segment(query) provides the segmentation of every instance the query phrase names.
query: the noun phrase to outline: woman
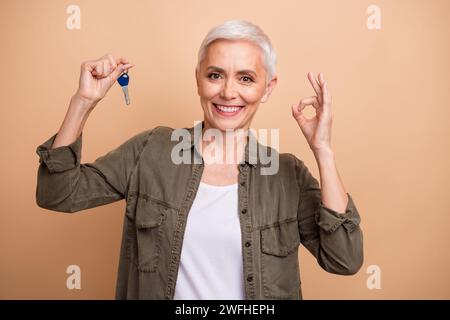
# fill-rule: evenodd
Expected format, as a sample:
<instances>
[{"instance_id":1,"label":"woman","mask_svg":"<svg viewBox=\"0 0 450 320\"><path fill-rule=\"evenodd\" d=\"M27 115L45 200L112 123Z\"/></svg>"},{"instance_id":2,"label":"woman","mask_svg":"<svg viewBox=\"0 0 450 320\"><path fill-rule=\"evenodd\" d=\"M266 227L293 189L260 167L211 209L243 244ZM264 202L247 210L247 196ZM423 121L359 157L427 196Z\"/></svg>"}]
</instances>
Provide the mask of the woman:
<instances>
[{"instance_id":1,"label":"woman","mask_svg":"<svg viewBox=\"0 0 450 320\"><path fill-rule=\"evenodd\" d=\"M339 178L331 146L331 96L322 73L317 79L309 72L308 78L317 95L303 99L292 107L292 113L308 143L319 166L321 187L301 160L290 154L279 154L270 147L270 153L277 156L278 168L274 174L261 174L265 166L260 155L250 144L256 141L248 128L260 104L267 101L277 82L275 71L275 54L269 39L260 28L246 21L228 21L210 31L201 45L196 73L197 88L205 118L201 123L184 131L189 137L181 145L172 137L181 131L161 126L141 132L110 152L91 163L80 163L83 127L90 113L122 73L134 66L124 58L116 58L109 54L99 59L82 63L79 88L71 100L67 114L58 133L37 148L40 159L37 190L37 202L40 207L63 212L74 212L126 199L126 209L116 291L116 299L302 299L297 251L300 242L316 257L320 266L328 272L347 275L356 273L363 263L362 236L358 211ZM232 140L206 139L203 134L200 144L194 133L198 129L205 133L211 129L232 135ZM236 161L213 161L205 150L211 146L220 151L222 160L234 152ZM314 105L316 116L308 120L301 111L308 105ZM181 154L191 161L183 162L174 161L174 154ZM257 143L257 151L266 147Z\"/></svg>"}]
</instances>

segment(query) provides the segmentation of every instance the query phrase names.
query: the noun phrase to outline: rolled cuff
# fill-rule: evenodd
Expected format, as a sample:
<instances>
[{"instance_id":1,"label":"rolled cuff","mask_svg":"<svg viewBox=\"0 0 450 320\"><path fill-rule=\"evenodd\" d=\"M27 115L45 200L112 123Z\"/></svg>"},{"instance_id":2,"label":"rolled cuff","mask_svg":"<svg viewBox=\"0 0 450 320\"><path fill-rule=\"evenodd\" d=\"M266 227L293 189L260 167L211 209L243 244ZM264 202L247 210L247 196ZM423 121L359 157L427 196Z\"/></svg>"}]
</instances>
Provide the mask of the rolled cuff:
<instances>
[{"instance_id":1,"label":"rolled cuff","mask_svg":"<svg viewBox=\"0 0 450 320\"><path fill-rule=\"evenodd\" d=\"M359 226L360 222L360 217L357 209L349 193L347 193L348 197L348 201L345 213L339 213L323 205L321 201L319 210L315 216L317 224L324 230L329 233L333 232L341 226L343 226L348 232L352 232Z\"/></svg>"},{"instance_id":2,"label":"rolled cuff","mask_svg":"<svg viewBox=\"0 0 450 320\"><path fill-rule=\"evenodd\" d=\"M62 146L52 149L51 146L52 146L57 134L55 134L42 144L36 148L36 152L40 157L39 161L40 163L44 162L48 169L50 173L63 172L74 168L80 164L81 159L82 137L82 132L77 139L71 144L66 146Z\"/></svg>"}]
</instances>

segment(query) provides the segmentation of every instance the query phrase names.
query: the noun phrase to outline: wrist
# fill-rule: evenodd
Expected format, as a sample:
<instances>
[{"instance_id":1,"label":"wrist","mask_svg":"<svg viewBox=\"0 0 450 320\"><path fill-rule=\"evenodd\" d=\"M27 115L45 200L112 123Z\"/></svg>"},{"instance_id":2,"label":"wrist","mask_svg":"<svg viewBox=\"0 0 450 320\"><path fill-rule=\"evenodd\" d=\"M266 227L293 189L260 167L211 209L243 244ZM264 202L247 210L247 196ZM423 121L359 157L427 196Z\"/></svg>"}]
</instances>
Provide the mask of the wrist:
<instances>
[{"instance_id":1,"label":"wrist","mask_svg":"<svg viewBox=\"0 0 450 320\"><path fill-rule=\"evenodd\" d=\"M334 153L332 149L328 147L326 148L322 148L313 150L313 153L318 163L325 163L334 162Z\"/></svg>"},{"instance_id":2,"label":"wrist","mask_svg":"<svg viewBox=\"0 0 450 320\"><path fill-rule=\"evenodd\" d=\"M97 103L97 102L86 98L81 95L77 92L72 96L70 103L70 106L85 112L89 112L89 110L93 109Z\"/></svg>"}]
</instances>

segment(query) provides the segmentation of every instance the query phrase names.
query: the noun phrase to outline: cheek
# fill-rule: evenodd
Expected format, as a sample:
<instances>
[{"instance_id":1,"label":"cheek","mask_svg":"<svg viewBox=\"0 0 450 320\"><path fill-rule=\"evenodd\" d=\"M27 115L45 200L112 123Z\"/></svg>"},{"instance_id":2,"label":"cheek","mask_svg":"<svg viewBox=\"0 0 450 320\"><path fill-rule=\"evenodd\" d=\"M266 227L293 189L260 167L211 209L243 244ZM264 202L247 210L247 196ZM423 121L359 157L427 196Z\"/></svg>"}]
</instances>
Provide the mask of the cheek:
<instances>
[{"instance_id":1,"label":"cheek","mask_svg":"<svg viewBox=\"0 0 450 320\"><path fill-rule=\"evenodd\" d=\"M206 82L202 82L201 84L200 82L199 93L202 99L210 99L214 97L220 93L220 86L215 84L213 84Z\"/></svg>"},{"instance_id":2,"label":"cheek","mask_svg":"<svg viewBox=\"0 0 450 320\"><path fill-rule=\"evenodd\" d=\"M251 87L246 87L248 88L243 88L241 91L241 97L249 104L251 104L256 103L260 101L264 93L264 91L259 88Z\"/></svg>"}]
</instances>

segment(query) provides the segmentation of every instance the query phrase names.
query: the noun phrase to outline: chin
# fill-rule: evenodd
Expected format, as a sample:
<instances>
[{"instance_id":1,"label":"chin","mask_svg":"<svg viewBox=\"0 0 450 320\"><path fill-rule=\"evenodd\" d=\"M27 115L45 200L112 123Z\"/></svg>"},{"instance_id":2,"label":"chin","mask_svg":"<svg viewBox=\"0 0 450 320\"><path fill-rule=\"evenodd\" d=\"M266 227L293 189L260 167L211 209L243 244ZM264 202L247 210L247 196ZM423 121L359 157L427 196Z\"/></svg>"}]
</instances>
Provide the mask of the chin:
<instances>
[{"instance_id":1,"label":"chin","mask_svg":"<svg viewBox=\"0 0 450 320\"><path fill-rule=\"evenodd\" d=\"M216 121L215 124L216 124L215 128L221 131L234 130L236 130L242 127L240 124L240 123L235 124L233 123L225 123L222 121Z\"/></svg>"}]
</instances>

